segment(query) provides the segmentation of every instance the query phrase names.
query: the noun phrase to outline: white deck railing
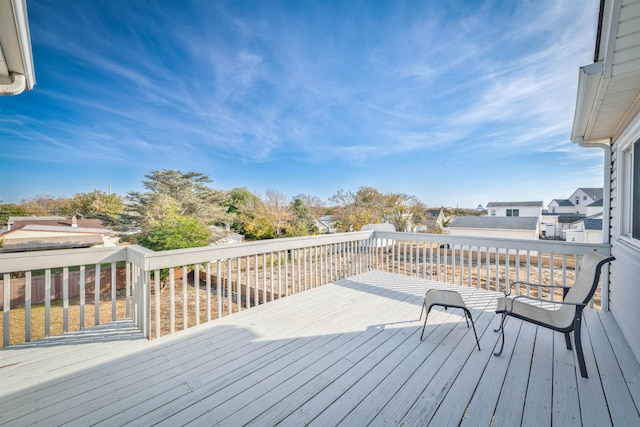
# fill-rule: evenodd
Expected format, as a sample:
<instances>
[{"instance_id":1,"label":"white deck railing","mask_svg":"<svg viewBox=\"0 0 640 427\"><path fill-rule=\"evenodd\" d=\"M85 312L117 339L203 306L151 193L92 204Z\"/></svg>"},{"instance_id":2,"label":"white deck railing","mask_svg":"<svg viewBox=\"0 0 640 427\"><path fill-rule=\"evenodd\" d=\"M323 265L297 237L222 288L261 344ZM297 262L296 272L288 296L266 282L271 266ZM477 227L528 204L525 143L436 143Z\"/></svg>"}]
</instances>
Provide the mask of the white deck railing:
<instances>
[{"instance_id":1,"label":"white deck railing","mask_svg":"<svg viewBox=\"0 0 640 427\"><path fill-rule=\"evenodd\" d=\"M366 231L362 232L271 240L223 246L156 252L137 246L0 254L3 346L79 329L122 318L132 318L147 337L154 338L337 280L374 269L416 276L437 281L494 290L504 290L509 282L516 280L540 284L572 285L580 256L593 249L608 253L609 245L576 244L560 242L496 239L458 236ZM536 294L537 286L527 286L517 291ZM602 294L607 295L605 281Z\"/></svg>"}]
</instances>

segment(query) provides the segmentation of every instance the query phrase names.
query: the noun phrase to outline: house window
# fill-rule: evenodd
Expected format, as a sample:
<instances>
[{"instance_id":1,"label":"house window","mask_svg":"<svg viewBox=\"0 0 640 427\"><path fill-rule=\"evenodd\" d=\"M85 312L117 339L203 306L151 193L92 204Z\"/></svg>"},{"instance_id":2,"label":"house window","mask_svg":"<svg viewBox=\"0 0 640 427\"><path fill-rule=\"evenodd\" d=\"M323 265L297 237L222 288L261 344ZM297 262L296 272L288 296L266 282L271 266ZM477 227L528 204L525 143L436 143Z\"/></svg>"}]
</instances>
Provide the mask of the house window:
<instances>
[{"instance_id":1,"label":"house window","mask_svg":"<svg viewBox=\"0 0 640 427\"><path fill-rule=\"evenodd\" d=\"M585 196L587 195L583 196L583 200L586 201L587 200L587 196Z\"/></svg>"},{"instance_id":2,"label":"house window","mask_svg":"<svg viewBox=\"0 0 640 427\"><path fill-rule=\"evenodd\" d=\"M621 234L625 236L640 240L640 139L622 153L622 181L627 184L622 187L622 191Z\"/></svg>"},{"instance_id":3,"label":"house window","mask_svg":"<svg viewBox=\"0 0 640 427\"><path fill-rule=\"evenodd\" d=\"M496 211L495 209L491 209L490 214L492 216L496 216Z\"/></svg>"},{"instance_id":4,"label":"house window","mask_svg":"<svg viewBox=\"0 0 640 427\"><path fill-rule=\"evenodd\" d=\"M580 201L579 197L576 197L576 201L575 205L579 205Z\"/></svg>"},{"instance_id":5,"label":"house window","mask_svg":"<svg viewBox=\"0 0 640 427\"><path fill-rule=\"evenodd\" d=\"M511 216L518 217L519 215L519 209L507 209L506 216Z\"/></svg>"}]
</instances>

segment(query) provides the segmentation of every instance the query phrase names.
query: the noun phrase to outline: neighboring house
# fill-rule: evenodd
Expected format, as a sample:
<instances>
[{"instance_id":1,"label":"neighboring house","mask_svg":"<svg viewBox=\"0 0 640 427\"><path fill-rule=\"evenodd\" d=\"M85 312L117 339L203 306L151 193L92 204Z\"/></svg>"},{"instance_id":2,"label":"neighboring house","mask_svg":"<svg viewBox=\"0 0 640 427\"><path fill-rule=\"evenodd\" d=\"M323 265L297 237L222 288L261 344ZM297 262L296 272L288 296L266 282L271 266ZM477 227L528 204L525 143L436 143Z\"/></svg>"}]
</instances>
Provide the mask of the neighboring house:
<instances>
[{"instance_id":1,"label":"neighboring house","mask_svg":"<svg viewBox=\"0 0 640 427\"><path fill-rule=\"evenodd\" d=\"M598 213L603 210L592 209L596 207L598 202L602 203L603 195L603 188L579 188L567 199L554 199L548 206L548 213L571 214L577 214L589 216ZM601 203L599 207L603 207Z\"/></svg>"},{"instance_id":2,"label":"neighboring house","mask_svg":"<svg viewBox=\"0 0 640 427\"><path fill-rule=\"evenodd\" d=\"M318 219L314 219L315 224L318 230L319 234L331 234L337 231L336 225L337 221L333 220L331 216L325 216Z\"/></svg>"},{"instance_id":3,"label":"neighboring house","mask_svg":"<svg viewBox=\"0 0 640 427\"><path fill-rule=\"evenodd\" d=\"M595 48L594 63L580 68L575 114L571 135L572 141L581 147L602 149L604 153L603 242L611 244L612 255L616 258L603 273L603 296L603 308L610 310L636 357L640 360L640 335L637 330L640 323L640 288L639 284L640 270L640 101L640 44L638 40L638 24L640 17L636 2L628 0L602 0L600 7L598 31Z\"/></svg>"},{"instance_id":4,"label":"neighboring house","mask_svg":"<svg viewBox=\"0 0 640 427\"><path fill-rule=\"evenodd\" d=\"M542 219L542 231L547 239L565 240L567 231L571 229L571 224L584 218L596 215L602 213L603 207L603 188L579 188L567 199L555 199L550 202L547 210L543 212Z\"/></svg>"},{"instance_id":5,"label":"neighboring house","mask_svg":"<svg viewBox=\"0 0 640 427\"><path fill-rule=\"evenodd\" d=\"M486 207L488 216L505 217L533 217L540 218L542 213L543 205L543 201L526 201L522 202L489 202Z\"/></svg>"},{"instance_id":6,"label":"neighboring house","mask_svg":"<svg viewBox=\"0 0 640 427\"><path fill-rule=\"evenodd\" d=\"M581 214L588 215L587 211L587 207L594 203L603 198L603 188L579 188L567 199L575 206L575 213Z\"/></svg>"},{"instance_id":7,"label":"neighboring house","mask_svg":"<svg viewBox=\"0 0 640 427\"><path fill-rule=\"evenodd\" d=\"M453 219L449 227L449 234L454 235L516 239L537 240L540 233L538 218L532 217L466 216L460 216Z\"/></svg>"},{"instance_id":8,"label":"neighboring house","mask_svg":"<svg viewBox=\"0 0 640 427\"><path fill-rule=\"evenodd\" d=\"M585 215L570 213L553 213L543 212L541 223L541 230L544 238L552 240L566 240L566 231L570 229L572 224L585 218Z\"/></svg>"},{"instance_id":9,"label":"neighboring house","mask_svg":"<svg viewBox=\"0 0 640 427\"><path fill-rule=\"evenodd\" d=\"M553 214L575 214L575 207L571 201L567 199L554 199L549 203L548 208L548 213Z\"/></svg>"},{"instance_id":10,"label":"neighboring house","mask_svg":"<svg viewBox=\"0 0 640 427\"><path fill-rule=\"evenodd\" d=\"M427 209L425 212L425 216L424 220L419 223L415 225L415 232L434 233L439 230L442 230L444 223L446 219L443 209Z\"/></svg>"},{"instance_id":11,"label":"neighboring house","mask_svg":"<svg viewBox=\"0 0 640 427\"><path fill-rule=\"evenodd\" d=\"M212 245L218 245L233 244L242 243L244 239L244 236L238 233L231 231L229 227L210 226L208 227L211 234Z\"/></svg>"},{"instance_id":12,"label":"neighboring house","mask_svg":"<svg viewBox=\"0 0 640 427\"><path fill-rule=\"evenodd\" d=\"M59 249L81 248L109 246L118 246L119 242L118 233L105 227L100 219L82 219L59 217L10 217L8 221L8 231L2 234L4 244L0 252L17 252Z\"/></svg>"},{"instance_id":13,"label":"neighboring house","mask_svg":"<svg viewBox=\"0 0 640 427\"><path fill-rule=\"evenodd\" d=\"M586 216L589 217L603 213L603 200L601 197L600 199L592 203L586 207Z\"/></svg>"},{"instance_id":14,"label":"neighboring house","mask_svg":"<svg viewBox=\"0 0 640 427\"><path fill-rule=\"evenodd\" d=\"M0 0L0 96L8 96L17 95L26 90L31 90L35 84L35 74L25 0Z\"/></svg>"},{"instance_id":15,"label":"neighboring house","mask_svg":"<svg viewBox=\"0 0 640 427\"><path fill-rule=\"evenodd\" d=\"M585 218L572 223L570 229L565 231L565 239L567 242L584 243L602 243L602 215L598 214L600 218Z\"/></svg>"}]
</instances>

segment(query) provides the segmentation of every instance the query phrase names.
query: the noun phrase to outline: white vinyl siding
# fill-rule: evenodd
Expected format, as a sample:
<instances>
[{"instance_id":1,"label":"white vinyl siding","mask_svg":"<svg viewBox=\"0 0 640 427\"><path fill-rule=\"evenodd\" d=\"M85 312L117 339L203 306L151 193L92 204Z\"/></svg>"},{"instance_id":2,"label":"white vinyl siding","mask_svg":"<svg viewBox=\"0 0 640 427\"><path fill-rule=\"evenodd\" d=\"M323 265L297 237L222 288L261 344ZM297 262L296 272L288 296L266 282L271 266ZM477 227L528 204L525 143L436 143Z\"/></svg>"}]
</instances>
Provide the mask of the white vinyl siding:
<instances>
[{"instance_id":1,"label":"white vinyl siding","mask_svg":"<svg viewBox=\"0 0 640 427\"><path fill-rule=\"evenodd\" d=\"M639 169L638 165L640 148L640 115L636 115L630 125L613 142L611 186L611 211L610 209L612 254L616 259L610 265L610 278L609 307L635 354L640 360L640 336L637 332L640 321L640 311L636 309L640 299L640 285L637 278L640 277L640 239L634 237L634 213L637 222L640 211L638 207L638 184L634 185L634 168Z\"/></svg>"}]
</instances>

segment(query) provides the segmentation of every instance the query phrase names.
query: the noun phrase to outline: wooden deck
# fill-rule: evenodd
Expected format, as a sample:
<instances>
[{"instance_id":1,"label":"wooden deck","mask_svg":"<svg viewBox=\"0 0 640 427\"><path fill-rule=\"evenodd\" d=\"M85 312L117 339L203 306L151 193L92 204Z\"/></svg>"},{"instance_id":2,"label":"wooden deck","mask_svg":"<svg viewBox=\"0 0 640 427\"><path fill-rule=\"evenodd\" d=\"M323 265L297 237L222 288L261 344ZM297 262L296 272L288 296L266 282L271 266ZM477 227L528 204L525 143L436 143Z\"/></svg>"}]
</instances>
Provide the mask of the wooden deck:
<instances>
[{"instance_id":1,"label":"wooden deck","mask_svg":"<svg viewBox=\"0 0 640 427\"><path fill-rule=\"evenodd\" d=\"M507 325L504 356L492 356L499 335L493 332L498 320L493 313L495 293L380 272L370 272L330 284L150 342L146 341L128 322L120 322L0 351L0 425L17 425L139 425L289 425L348 426L394 424L409 426L484 425L640 425L640 366L629 349L610 313L586 311L583 336L589 379L581 379L573 352L566 350L563 335L509 318ZM462 310L434 308L430 314L425 341L419 341L422 324L418 319L425 290L432 287L456 289L462 295L475 320L482 350L476 348L472 330L466 327Z\"/></svg>"}]
</instances>

